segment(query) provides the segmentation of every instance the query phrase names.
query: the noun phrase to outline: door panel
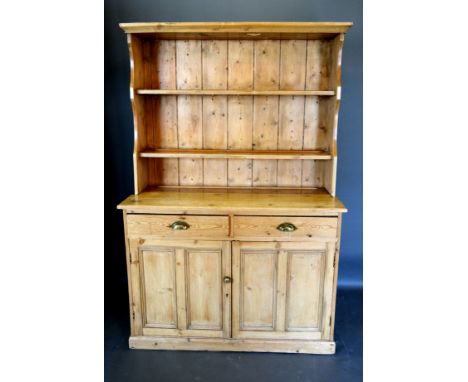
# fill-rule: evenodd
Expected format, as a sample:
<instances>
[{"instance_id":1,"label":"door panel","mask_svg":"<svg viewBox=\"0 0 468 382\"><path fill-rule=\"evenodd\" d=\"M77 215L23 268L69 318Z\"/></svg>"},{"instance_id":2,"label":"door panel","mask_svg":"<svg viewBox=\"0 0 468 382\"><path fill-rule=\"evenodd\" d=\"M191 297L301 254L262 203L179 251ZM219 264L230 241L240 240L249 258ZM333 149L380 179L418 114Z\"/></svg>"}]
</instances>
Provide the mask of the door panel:
<instances>
[{"instance_id":1,"label":"door panel","mask_svg":"<svg viewBox=\"0 0 468 382\"><path fill-rule=\"evenodd\" d=\"M323 266L324 252L318 251L307 251L301 252L292 252L288 254L287 295L287 318L286 330L295 331L319 329L321 317L322 295L323 278L324 272Z\"/></svg>"},{"instance_id":2,"label":"door panel","mask_svg":"<svg viewBox=\"0 0 468 382\"><path fill-rule=\"evenodd\" d=\"M274 326L274 317L276 301L275 285L277 277L276 272L277 256L277 252L273 251L249 251L248 250L240 252L240 320L243 330L273 330Z\"/></svg>"},{"instance_id":3,"label":"door panel","mask_svg":"<svg viewBox=\"0 0 468 382\"><path fill-rule=\"evenodd\" d=\"M139 278L132 278L132 295L139 294L140 306L135 306L135 311L141 311L141 329L136 335L161 336L230 337L231 283L223 283L223 278L231 275L230 242L216 241L181 240L174 241L150 239L151 240L130 240L130 248L135 264L139 264Z\"/></svg>"},{"instance_id":4,"label":"door panel","mask_svg":"<svg viewBox=\"0 0 468 382\"><path fill-rule=\"evenodd\" d=\"M187 308L188 318L188 329L203 329L222 330L222 253L221 249L217 251L209 251L193 249L186 249L186 263L187 279L186 277L188 300Z\"/></svg>"},{"instance_id":5,"label":"door panel","mask_svg":"<svg viewBox=\"0 0 468 382\"><path fill-rule=\"evenodd\" d=\"M331 314L330 301L325 292L325 285L332 285L333 271L334 243L309 242L305 243L281 242L277 243L259 242L233 242L233 304L232 308L233 320L233 338L296 339L325 339L329 332L328 324L323 316Z\"/></svg>"},{"instance_id":6,"label":"door panel","mask_svg":"<svg viewBox=\"0 0 468 382\"><path fill-rule=\"evenodd\" d=\"M144 305L143 310L146 323L146 326L165 328L176 328L177 322L176 299L175 270L175 251L172 249L157 249L153 250L145 250L141 251L142 259L142 281L144 297L143 299Z\"/></svg>"}]
</instances>

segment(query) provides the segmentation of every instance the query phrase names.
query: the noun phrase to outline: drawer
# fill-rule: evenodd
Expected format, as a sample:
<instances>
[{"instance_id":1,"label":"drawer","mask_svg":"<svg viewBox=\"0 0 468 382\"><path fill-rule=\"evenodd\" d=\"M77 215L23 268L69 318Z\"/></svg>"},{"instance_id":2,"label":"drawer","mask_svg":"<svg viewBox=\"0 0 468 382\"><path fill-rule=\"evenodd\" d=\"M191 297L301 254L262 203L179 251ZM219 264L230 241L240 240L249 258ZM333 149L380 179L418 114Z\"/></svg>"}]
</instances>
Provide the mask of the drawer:
<instances>
[{"instance_id":1,"label":"drawer","mask_svg":"<svg viewBox=\"0 0 468 382\"><path fill-rule=\"evenodd\" d=\"M235 238L263 240L264 239L296 239L300 240L323 239L333 239L337 237L338 218L324 217L296 217L258 216L234 216L233 229Z\"/></svg>"},{"instance_id":2,"label":"drawer","mask_svg":"<svg viewBox=\"0 0 468 382\"><path fill-rule=\"evenodd\" d=\"M229 237L229 216L223 216L177 215L155 215L127 214L127 233L129 238L137 238L147 236L156 236L160 238L209 238L207 239Z\"/></svg>"}]
</instances>

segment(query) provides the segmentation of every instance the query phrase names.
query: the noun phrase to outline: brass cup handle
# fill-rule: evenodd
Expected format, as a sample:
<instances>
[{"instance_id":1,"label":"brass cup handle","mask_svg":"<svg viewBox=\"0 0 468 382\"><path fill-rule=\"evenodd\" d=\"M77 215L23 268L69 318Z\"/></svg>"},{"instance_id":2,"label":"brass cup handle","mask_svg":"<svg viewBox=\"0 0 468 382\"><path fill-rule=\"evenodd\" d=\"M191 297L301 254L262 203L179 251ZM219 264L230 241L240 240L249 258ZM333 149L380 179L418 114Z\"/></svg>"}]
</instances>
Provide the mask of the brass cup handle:
<instances>
[{"instance_id":1,"label":"brass cup handle","mask_svg":"<svg viewBox=\"0 0 468 382\"><path fill-rule=\"evenodd\" d=\"M172 230L188 230L190 227L191 226L187 223L183 221L176 221L169 225L169 228L172 228Z\"/></svg>"},{"instance_id":2,"label":"brass cup handle","mask_svg":"<svg viewBox=\"0 0 468 382\"><path fill-rule=\"evenodd\" d=\"M297 230L297 228L294 224L286 222L284 223L282 223L277 226L277 230L281 231L282 232L292 232L296 230Z\"/></svg>"},{"instance_id":3,"label":"brass cup handle","mask_svg":"<svg viewBox=\"0 0 468 382\"><path fill-rule=\"evenodd\" d=\"M232 278L228 276L225 276L223 279L224 283L228 283L232 282Z\"/></svg>"}]
</instances>

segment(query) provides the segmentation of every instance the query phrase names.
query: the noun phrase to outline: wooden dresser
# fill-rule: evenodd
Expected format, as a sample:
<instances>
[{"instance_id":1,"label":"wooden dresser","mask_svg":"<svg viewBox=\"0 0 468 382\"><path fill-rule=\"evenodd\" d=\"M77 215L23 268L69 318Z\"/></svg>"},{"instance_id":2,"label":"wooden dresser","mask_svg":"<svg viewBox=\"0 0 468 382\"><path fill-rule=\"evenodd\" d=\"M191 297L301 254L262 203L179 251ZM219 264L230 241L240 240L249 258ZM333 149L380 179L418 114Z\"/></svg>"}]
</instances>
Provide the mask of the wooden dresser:
<instances>
[{"instance_id":1,"label":"wooden dresser","mask_svg":"<svg viewBox=\"0 0 468 382\"><path fill-rule=\"evenodd\" d=\"M334 326L341 218L346 209L335 196L337 163L337 128L341 89L341 58L345 32L353 23L290 23L225 22L221 23L142 23L120 24L128 39L131 73L130 95L134 117L135 142L133 159L135 193L118 206L123 212L126 239L131 331L130 347L141 349L286 352L331 354L335 352Z\"/></svg>"}]
</instances>

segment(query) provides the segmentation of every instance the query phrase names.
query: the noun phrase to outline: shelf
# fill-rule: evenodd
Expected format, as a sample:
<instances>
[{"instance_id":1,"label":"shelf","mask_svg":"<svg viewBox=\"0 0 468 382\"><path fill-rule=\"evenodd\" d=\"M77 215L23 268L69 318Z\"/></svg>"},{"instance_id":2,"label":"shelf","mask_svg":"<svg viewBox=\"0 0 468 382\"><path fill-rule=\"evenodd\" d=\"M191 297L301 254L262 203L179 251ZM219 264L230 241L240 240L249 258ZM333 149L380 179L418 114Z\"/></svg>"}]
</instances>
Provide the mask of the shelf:
<instances>
[{"instance_id":1,"label":"shelf","mask_svg":"<svg viewBox=\"0 0 468 382\"><path fill-rule=\"evenodd\" d=\"M158 187L154 188L148 188L140 194L131 196L121 203L118 208L133 212L172 213L214 213L243 213L248 214L252 212L271 215L283 215L296 214L300 216L315 215L329 215L346 212L345 208L338 198L333 197L325 190L321 188L313 189L268 189L204 188L188 188L184 187L172 188Z\"/></svg>"},{"instance_id":2,"label":"shelf","mask_svg":"<svg viewBox=\"0 0 468 382\"><path fill-rule=\"evenodd\" d=\"M256 151L250 150L217 150L195 149L147 149L139 153L140 157L145 158L198 158L221 159L264 159L307 160L328 160L332 158L330 154L324 151L318 150L260 150Z\"/></svg>"},{"instance_id":3,"label":"shelf","mask_svg":"<svg viewBox=\"0 0 468 382\"><path fill-rule=\"evenodd\" d=\"M331 96L335 95L335 91L329 90L266 90L262 91L258 90L218 90L196 89L176 90L178 89L138 89L136 94L145 95L198 95L203 96L216 95L220 96L224 95L239 96L302 96Z\"/></svg>"}]
</instances>

